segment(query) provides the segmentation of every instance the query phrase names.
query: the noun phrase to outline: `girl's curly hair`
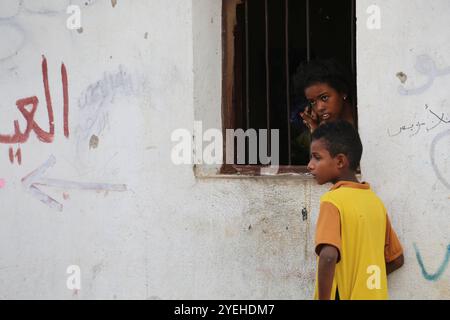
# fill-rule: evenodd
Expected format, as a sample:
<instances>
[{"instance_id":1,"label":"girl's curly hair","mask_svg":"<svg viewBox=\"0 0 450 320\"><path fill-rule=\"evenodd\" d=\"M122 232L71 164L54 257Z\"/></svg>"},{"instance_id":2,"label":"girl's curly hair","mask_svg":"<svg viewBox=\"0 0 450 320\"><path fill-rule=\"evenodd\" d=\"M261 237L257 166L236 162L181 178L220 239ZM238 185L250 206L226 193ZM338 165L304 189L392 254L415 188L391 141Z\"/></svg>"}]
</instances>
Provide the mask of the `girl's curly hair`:
<instances>
[{"instance_id":1,"label":"girl's curly hair","mask_svg":"<svg viewBox=\"0 0 450 320\"><path fill-rule=\"evenodd\" d=\"M295 95L302 96L304 95L304 89L316 83L326 83L339 92L346 93L351 102L354 102L354 88L352 74L340 63L334 59L318 59L316 60L312 60L308 63L304 63L300 64L293 78L293 88Z\"/></svg>"},{"instance_id":2,"label":"girl's curly hair","mask_svg":"<svg viewBox=\"0 0 450 320\"><path fill-rule=\"evenodd\" d=\"M347 101L350 103L355 120L357 122L355 89L352 75L346 67L335 59L315 59L307 63L305 62L300 64L293 76L292 86L293 106L291 113L290 120L295 127L304 129L302 122L298 115L300 111L303 112L308 103L304 95L304 91L307 87L317 83L325 83L341 93L345 93L347 96Z\"/></svg>"}]
</instances>

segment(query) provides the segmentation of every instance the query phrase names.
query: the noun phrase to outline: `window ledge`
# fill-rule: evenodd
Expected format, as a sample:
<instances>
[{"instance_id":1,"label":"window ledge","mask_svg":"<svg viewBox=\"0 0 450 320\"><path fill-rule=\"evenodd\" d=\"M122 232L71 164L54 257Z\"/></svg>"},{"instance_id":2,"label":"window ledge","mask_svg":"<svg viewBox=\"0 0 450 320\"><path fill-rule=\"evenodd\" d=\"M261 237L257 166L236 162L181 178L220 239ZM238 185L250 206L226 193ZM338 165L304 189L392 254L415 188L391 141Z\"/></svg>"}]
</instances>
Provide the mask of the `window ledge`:
<instances>
[{"instance_id":1,"label":"window ledge","mask_svg":"<svg viewBox=\"0 0 450 320\"><path fill-rule=\"evenodd\" d=\"M313 181L314 177L308 173L306 166L279 166L277 171L267 166L251 165L226 165L222 166L220 165L216 166L206 165L194 165L193 169L195 177L199 179L268 179L284 178L287 179L299 179ZM356 177L361 181L361 172L357 171Z\"/></svg>"},{"instance_id":2,"label":"window ledge","mask_svg":"<svg viewBox=\"0 0 450 320\"><path fill-rule=\"evenodd\" d=\"M272 167L256 165L226 165L222 166L194 165L194 173L196 178L231 179L266 178L291 178L313 180L313 176L307 172L306 166L280 166L276 168Z\"/></svg>"}]
</instances>

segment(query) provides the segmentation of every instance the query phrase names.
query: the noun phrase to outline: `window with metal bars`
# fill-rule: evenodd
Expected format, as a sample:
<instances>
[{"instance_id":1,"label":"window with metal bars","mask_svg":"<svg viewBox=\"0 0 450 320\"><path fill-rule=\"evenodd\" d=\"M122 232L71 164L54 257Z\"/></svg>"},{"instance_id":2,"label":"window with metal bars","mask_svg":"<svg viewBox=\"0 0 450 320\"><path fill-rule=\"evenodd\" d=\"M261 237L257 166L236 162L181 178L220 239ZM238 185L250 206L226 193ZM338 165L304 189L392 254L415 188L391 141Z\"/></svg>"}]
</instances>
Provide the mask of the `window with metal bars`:
<instances>
[{"instance_id":1,"label":"window with metal bars","mask_svg":"<svg viewBox=\"0 0 450 320\"><path fill-rule=\"evenodd\" d=\"M299 64L315 59L335 58L351 71L354 81L356 72L355 50L356 35L355 0L223 0L223 122L224 134L226 129L279 129L279 173L288 172L306 172L309 150L298 150L296 139L306 129L300 120L294 126L292 113L304 100L301 94L292 89L293 77ZM243 173L258 174L262 165L238 165L224 164L221 173Z\"/></svg>"}]
</instances>

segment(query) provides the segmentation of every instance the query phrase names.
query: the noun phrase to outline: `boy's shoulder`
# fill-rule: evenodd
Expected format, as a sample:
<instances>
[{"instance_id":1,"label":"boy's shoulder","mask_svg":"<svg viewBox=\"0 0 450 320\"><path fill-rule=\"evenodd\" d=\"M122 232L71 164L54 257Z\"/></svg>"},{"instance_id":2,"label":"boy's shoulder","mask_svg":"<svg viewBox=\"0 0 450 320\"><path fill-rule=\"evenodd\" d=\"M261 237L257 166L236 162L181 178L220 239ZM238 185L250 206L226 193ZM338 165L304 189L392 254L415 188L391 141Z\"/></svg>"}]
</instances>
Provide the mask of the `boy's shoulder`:
<instances>
[{"instance_id":1,"label":"boy's shoulder","mask_svg":"<svg viewBox=\"0 0 450 320\"><path fill-rule=\"evenodd\" d=\"M359 197L364 197L380 203L384 207L382 200L378 196L371 188L369 183L365 182L360 183L345 181L340 181L333 185L330 190L323 194L320 199L320 202L331 202L337 206L342 203L351 201Z\"/></svg>"}]
</instances>

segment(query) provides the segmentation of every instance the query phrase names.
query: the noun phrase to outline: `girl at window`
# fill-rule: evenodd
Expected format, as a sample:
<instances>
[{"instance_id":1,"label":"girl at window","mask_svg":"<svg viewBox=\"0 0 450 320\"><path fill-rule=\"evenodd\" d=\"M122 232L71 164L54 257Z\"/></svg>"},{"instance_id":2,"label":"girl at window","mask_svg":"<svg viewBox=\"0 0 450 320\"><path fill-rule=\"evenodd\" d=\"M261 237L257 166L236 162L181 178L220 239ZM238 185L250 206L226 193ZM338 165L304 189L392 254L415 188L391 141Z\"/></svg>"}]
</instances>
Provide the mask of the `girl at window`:
<instances>
[{"instance_id":1,"label":"girl at window","mask_svg":"<svg viewBox=\"0 0 450 320\"><path fill-rule=\"evenodd\" d=\"M345 120L351 123L356 127L356 115L354 101L353 82L351 76L343 66L335 60L313 60L306 64L302 64L298 69L294 79L295 91L303 94L307 102L306 108L298 113L303 120L303 122L312 132L322 123L340 119Z\"/></svg>"},{"instance_id":2,"label":"girl at window","mask_svg":"<svg viewBox=\"0 0 450 320\"><path fill-rule=\"evenodd\" d=\"M293 131L296 137L292 142L292 148L295 163L304 163L309 161L309 155L310 135L320 124L339 119L348 121L357 129L357 119L353 80L351 75L342 64L333 59L325 60L318 59L300 65L293 79L294 91L298 107L293 110L292 117L292 121L297 124L297 132Z\"/></svg>"}]
</instances>

